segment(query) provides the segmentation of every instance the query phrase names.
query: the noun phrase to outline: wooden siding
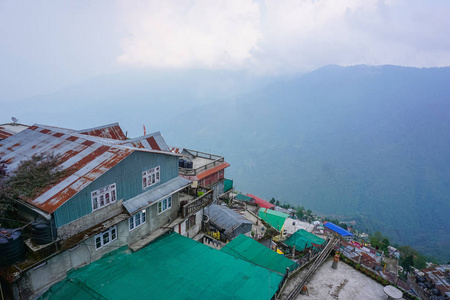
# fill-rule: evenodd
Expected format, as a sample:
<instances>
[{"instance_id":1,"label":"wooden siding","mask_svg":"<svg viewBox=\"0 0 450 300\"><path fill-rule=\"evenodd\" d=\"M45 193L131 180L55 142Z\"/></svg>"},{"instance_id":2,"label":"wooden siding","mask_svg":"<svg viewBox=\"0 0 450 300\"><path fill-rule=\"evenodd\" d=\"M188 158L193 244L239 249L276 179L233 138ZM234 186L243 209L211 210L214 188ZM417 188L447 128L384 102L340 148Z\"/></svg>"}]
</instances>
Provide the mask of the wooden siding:
<instances>
[{"instance_id":1,"label":"wooden siding","mask_svg":"<svg viewBox=\"0 0 450 300\"><path fill-rule=\"evenodd\" d=\"M54 214L56 226L60 227L84 216L92 212L91 192L111 184L116 183L117 195L117 199L123 199L126 201L146 191L154 188L178 176L178 157L155 153L140 152L136 151L114 167L98 178L85 188L58 208ZM161 180L159 183L145 189L142 188L142 172L150 169L160 165L160 174ZM104 208L102 208L96 211L100 211Z\"/></svg>"}]
</instances>

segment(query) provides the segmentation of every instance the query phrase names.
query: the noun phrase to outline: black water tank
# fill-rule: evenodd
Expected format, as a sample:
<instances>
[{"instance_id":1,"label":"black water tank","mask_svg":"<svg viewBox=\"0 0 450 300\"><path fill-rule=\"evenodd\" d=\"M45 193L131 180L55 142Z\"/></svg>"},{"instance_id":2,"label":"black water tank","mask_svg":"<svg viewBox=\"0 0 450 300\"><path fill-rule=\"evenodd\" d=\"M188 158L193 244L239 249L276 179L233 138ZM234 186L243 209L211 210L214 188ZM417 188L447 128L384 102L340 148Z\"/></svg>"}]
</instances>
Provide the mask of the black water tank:
<instances>
[{"instance_id":1,"label":"black water tank","mask_svg":"<svg viewBox=\"0 0 450 300\"><path fill-rule=\"evenodd\" d=\"M15 263L25 258L25 245L23 241L22 233L20 229L0 229L0 267L13 265Z\"/></svg>"},{"instance_id":2,"label":"black water tank","mask_svg":"<svg viewBox=\"0 0 450 300\"><path fill-rule=\"evenodd\" d=\"M179 167L184 168L184 163L185 163L184 159L180 159L179 162Z\"/></svg>"},{"instance_id":3,"label":"black water tank","mask_svg":"<svg viewBox=\"0 0 450 300\"><path fill-rule=\"evenodd\" d=\"M32 235L32 242L39 245L42 245L50 243L56 239L56 228L52 223L52 227L49 222L45 220L41 219L37 219L31 223L32 227L33 234Z\"/></svg>"},{"instance_id":4,"label":"black water tank","mask_svg":"<svg viewBox=\"0 0 450 300\"><path fill-rule=\"evenodd\" d=\"M187 161L187 168L192 169L193 167L193 162L191 161Z\"/></svg>"}]
</instances>

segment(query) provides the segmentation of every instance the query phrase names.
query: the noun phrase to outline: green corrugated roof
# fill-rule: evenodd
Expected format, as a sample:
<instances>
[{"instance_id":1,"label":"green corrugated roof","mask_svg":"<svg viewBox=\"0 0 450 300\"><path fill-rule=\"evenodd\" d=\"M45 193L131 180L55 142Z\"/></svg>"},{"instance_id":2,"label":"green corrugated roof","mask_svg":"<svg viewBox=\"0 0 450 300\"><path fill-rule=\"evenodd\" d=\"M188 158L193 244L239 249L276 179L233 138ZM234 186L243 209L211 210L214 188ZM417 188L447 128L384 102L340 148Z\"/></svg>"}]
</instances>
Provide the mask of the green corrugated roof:
<instances>
[{"instance_id":1,"label":"green corrugated roof","mask_svg":"<svg viewBox=\"0 0 450 300\"><path fill-rule=\"evenodd\" d=\"M304 230L305 229L301 229L297 231L287 239L284 243L289 246L291 247L296 246L296 250L301 251L302 251L306 248L312 247L312 243L320 245L324 243L326 241L325 240L315 235Z\"/></svg>"},{"instance_id":2,"label":"green corrugated roof","mask_svg":"<svg viewBox=\"0 0 450 300\"><path fill-rule=\"evenodd\" d=\"M278 230L281 230L283 226L285 221L289 216L288 214L283 213L275 211L270 209L260 208L259 213L259 217L267 222L273 227Z\"/></svg>"},{"instance_id":3,"label":"green corrugated roof","mask_svg":"<svg viewBox=\"0 0 450 300\"><path fill-rule=\"evenodd\" d=\"M277 272L283 274L286 272L286 268L289 267L291 271L294 270L297 264L293 261L273 251L249 237L241 234L223 247L220 251L227 253L236 257Z\"/></svg>"},{"instance_id":4,"label":"green corrugated roof","mask_svg":"<svg viewBox=\"0 0 450 300\"><path fill-rule=\"evenodd\" d=\"M109 299L270 299L275 293L282 279L282 275L227 254L175 233L162 236L146 247L137 252L132 252L123 248L114 251L89 265L69 273L66 279L57 285L69 286L71 288L61 289L53 288L43 295L42 299L71 299L75 292L87 292L91 298L100 296Z\"/></svg>"},{"instance_id":5,"label":"green corrugated roof","mask_svg":"<svg viewBox=\"0 0 450 300\"><path fill-rule=\"evenodd\" d=\"M237 194L235 198L237 200L244 201L248 202L251 201L252 198L248 196L241 194Z\"/></svg>"}]
</instances>

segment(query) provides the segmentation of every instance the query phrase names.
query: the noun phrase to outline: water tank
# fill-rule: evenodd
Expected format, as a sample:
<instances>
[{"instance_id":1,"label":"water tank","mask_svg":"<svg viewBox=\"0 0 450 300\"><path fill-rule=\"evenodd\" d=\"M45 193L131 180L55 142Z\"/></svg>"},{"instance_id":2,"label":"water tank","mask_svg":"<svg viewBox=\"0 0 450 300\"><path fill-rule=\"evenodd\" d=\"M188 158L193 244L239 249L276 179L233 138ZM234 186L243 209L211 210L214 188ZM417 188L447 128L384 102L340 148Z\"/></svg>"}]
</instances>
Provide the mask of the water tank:
<instances>
[{"instance_id":1,"label":"water tank","mask_svg":"<svg viewBox=\"0 0 450 300\"><path fill-rule=\"evenodd\" d=\"M25 255L25 245L23 241L22 232L20 229L5 229L1 228L0 231L0 267L12 265L20 260L24 259Z\"/></svg>"},{"instance_id":2,"label":"water tank","mask_svg":"<svg viewBox=\"0 0 450 300\"><path fill-rule=\"evenodd\" d=\"M42 245L50 243L56 239L56 227L53 225L52 227L48 221L41 219L37 219L31 223L32 227L32 242L39 245Z\"/></svg>"},{"instance_id":3,"label":"water tank","mask_svg":"<svg viewBox=\"0 0 450 300\"><path fill-rule=\"evenodd\" d=\"M185 160L183 159L179 159L179 167L184 168L184 166Z\"/></svg>"},{"instance_id":4,"label":"water tank","mask_svg":"<svg viewBox=\"0 0 450 300\"><path fill-rule=\"evenodd\" d=\"M188 161L187 164L187 168L192 169L193 167L193 162L192 161Z\"/></svg>"},{"instance_id":5,"label":"water tank","mask_svg":"<svg viewBox=\"0 0 450 300\"><path fill-rule=\"evenodd\" d=\"M189 162L188 161L184 161L184 168L188 168L188 164Z\"/></svg>"}]
</instances>

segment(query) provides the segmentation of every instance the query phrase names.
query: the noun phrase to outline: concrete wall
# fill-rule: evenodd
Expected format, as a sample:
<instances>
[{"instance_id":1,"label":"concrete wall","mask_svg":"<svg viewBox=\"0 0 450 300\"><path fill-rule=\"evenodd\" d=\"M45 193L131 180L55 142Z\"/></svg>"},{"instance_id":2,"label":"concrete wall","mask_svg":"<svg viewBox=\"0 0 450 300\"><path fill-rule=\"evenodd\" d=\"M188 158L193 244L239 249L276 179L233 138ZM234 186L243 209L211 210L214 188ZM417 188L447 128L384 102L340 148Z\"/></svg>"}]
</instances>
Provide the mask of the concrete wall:
<instances>
[{"instance_id":1,"label":"concrete wall","mask_svg":"<svg viewBox=\"0 0 450 300\"><path fill-rule=\"evenodd\" d=\"M186 230L186 225L188 221L189 220L186 220L174 227L174 231L182 235L187 237L192 238L200 232L202 228L203 214L203 209L202 209L195 214L196 220L196 224L187 231Z\"/></svg>"}]
</instances>

